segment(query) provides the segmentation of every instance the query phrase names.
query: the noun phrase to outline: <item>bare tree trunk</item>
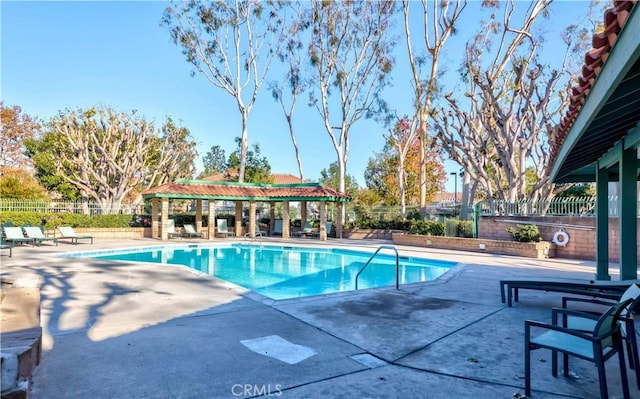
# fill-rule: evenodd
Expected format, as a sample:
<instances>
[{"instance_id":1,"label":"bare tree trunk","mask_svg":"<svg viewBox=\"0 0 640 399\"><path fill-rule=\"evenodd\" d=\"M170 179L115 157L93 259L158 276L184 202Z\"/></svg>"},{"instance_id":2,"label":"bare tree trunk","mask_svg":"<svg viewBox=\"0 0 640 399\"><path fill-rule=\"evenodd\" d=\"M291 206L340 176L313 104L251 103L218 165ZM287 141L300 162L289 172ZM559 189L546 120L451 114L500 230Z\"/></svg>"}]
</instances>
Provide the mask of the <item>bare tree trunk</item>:
<instances>
[{"instance_id":1,"label":"bare tree trunk","mask_svg":"<svg viewBox=\"0 0 640 399\"><path fill-rule=\"evenodd\" d=\"M460 216L461 219L466 220L468 217L469 210L471 206L469 205L474 201L470 197L470 185L471 183L468 174L464 173L462 175L462 194Z\"/></svg>"},{"instance_id":2,"label":"bare tree trunk","mask_svg":"<svg viewBox=\"0 0 640 399\"><path fill-rule=\"evenodd\" d=\"M421 113L420 117L419 140L420 143L419 148L419 196L420 214L423 219L426 215L426 200L427 192L426 181L427 183L426 174L426 159L425 152L427 137L427 125L426 116Z\"/></svg>"},{"instance_id":3,"label":"bare tree trunk","mask_svg":"<svg viewBox=\"0 0 640 399\"><path fill-rule=\"evenodd\" d=\"M238 182L244 182L245 178L246 161L248 144L247 118L247 111L242 112L242 128L241 143L240 147L241 151L239 171L238 178Z\"/></svg>"},{"instance_id":4,"label":"bare tree trunk","mask_svg":"<svg viewBox=\"0 0 640 399\"><path fill-rule=\"evenodd\" d=\"M399 193L400 199L400 208L402 219L405 220L406 218L406 210L405 187L405 178L404 161L404 157L401 156L399 159L398 169L397 174L398 172Z\"/></svg>"},{"instance_id":5,"label":"bare tree trunk","mask_svg":"<svg viewBox=\"0 0 640 399\"><path fill-rule=\"evenodd\" d=\"M391 0L372 2L328 2L316 0L311 2L312 12L311 20L309 54L313 70L312 87L310 94L310 102L318 111L336 152L339 170L339 191L344 193L346 169L349 151L349 135L351 127L359 120L377 111L383 103L378 93L384 88L393 65L390 61L390 55L393 45L390 35L390 28L395 5Z\"/></svg>"},{"instance_id":6,"label":"bare tree trunk","mask_svg":"<svg viewBox=\"0 0 640 399\"><path fill-rule=\"evenodd\" d=\"M296 139L294 133L293 124L292 126L291 118L287 118L288 120L289 131L294 149L296 161L298 166L300 179L302 181L304 181L304 177L303 168L302 164L299 150Z\"/></svg>"},{"instance_id":7,"label":"bare tree trunk","mask_svg":"<svg viewBox=\"0 0 640 399\"><path fill-rule=\"evenodd\" d=\"M403 0L402 4L404 16L405 37L412 76L412 85L414 89L414 108L415 114L419 121L419 137L421 142L419 157L420 169L419 173L420 195L420 213L424 217L426 213L427 181L425 148L428 143L428 133L427 116L431 111L431 104L437 90L436 86L438 77L439 55L444 45L454 30L454 26L461 13L466 6L466 1L462 2L458 0L454 1L430 2L423 0L422 6L424 33L423 37L425 50L430 58L428 76L427 81L423 79L422 62L414 56L410 30L409 10L411 1ZM453 7L449 8L452 3Z\"/></svg>"},{"instance_id":8,"label":"bare tree trunk","mask_svg":"<svg viewBox=\"0 0 640 399\"><path fill-rule=\"evenodd\" d=\"M259 90L263 83L273 57L278 52L280 27L280 18L270 18L278 13L281 2L267 2L232 0L207 3L195 1L173 3L165 10L163 24L169 27L174 43L181 47L187 59L211 84L227 93L237 101L242 122L239 181L243 182L245 177L246 155L248 144L248 116L255 104Z\"/></svg>"}]
</instances>

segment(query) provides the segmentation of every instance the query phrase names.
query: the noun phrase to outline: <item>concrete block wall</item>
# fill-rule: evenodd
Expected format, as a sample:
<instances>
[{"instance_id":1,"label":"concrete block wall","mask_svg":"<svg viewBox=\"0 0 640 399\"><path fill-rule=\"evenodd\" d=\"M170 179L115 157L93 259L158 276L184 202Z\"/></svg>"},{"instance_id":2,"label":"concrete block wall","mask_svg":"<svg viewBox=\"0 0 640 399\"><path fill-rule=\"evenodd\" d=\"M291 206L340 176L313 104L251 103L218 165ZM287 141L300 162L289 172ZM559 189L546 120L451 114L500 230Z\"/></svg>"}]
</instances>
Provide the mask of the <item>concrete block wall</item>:
<instances>
[{"instance_id":1,"label":"concrete block wall","mask_svg":"<svg viewBox=\"0 0 640 399\"><path fill-rule=\"evenodd\" d=\"M585 230L568 227L562 229L569 235L569 243L564 247L556 246L556 257L591 260L596 260L596 232L595 227L596 219L592 217L571 217L549 216L540 217L502 216L482 216L479 222L479 238L506 240L511 240L511 235L506 231L510 227L516 227L517 223L511 221L517 221L553 223L583 226L590 229ZM620 243L618 218L609 218L609 262L618 262ZM539 230L543 241L552 241L554 234L558 231L558 227L544 226L538 225ZM640 265L640 246L638 246L638 262ZM637 229L640 230L640 222Z\"/></svg>"},{"instance_id":2,"label":"concrete block wall","mask_svg":"<svg viewBox=\"0 0 640 399\"><path fill-rule=\"evenodd\" d=\"M394 245L404 245L457 250L487 253L520 256L541 259L555 256L555 245L546 242L534 243L523 243L512 241L484 239L416 235L401 233L393 233L392 237Z\"/></svg>"},{"instance_id":3,"label":"concrete block wall","mask_svg":"<svg viewBox=\"0 0 640 399\"><path fill-rule=\"evenodd\" d=\"M130 227L128 228L74 228L74 231L79 235L90 235L96 238L138 238L151 237L151 227ZM59 232L55 233L59 235Z\"/></svg>"},{"instance_id":4,"label":"concrete block wall","mask_svg":"<svg viewBox=\"0 0 640 399\"><path fill-rule=\"evenodd\" d=\"M392 233L400 233L403 231L396 230L374 229L344 229L343 232L343 238L354 239L392 239Z\"/></svg>"}]
</instances>

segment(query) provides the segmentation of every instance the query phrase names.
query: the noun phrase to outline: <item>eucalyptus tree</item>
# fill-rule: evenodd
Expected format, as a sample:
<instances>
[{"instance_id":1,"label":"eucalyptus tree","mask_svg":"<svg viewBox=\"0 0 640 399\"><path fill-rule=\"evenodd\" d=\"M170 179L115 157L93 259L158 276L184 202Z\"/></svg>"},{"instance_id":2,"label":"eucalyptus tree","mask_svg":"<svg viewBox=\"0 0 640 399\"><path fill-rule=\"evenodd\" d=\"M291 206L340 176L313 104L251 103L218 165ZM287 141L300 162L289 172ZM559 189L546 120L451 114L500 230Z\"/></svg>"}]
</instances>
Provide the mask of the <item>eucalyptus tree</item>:
<instances>
[{"instance_id":1,"label":"eucalyptus tree","mask_svg":"<svg viewBox=\"0 0 640 399\"><path fill-rule=\"evenodd\" d=\"M545 31L535 29L536 23L547 15L550 1L531 1L525 13L516 13L514 1L498 3L502 10L492 9L491 17L482 27L479 33L467 44L461 74L465 86L462 97L451 92L445 95L445 105L433 115L439 139L451 158L462 166L466 175L473 181L477 181L486 192L487 197L510 201L527 198L534 200L549 200L557 190L549 180L549 149L552 133L568 104L568 87L567 60L572 44L566 40L564 50L558 51L560 62L555 68L541 64L539 50L544 38ZM534 181L529 177L532 171L535 176Z\"/></svg>"},{"instance_id":2,"label":"eucalyptus tree","mask_svg":"<svg viewBox=\"0 0 640 399\"><path fill-rule=\"evenodd\" d=\"M159 130L153 123L141 117L134 111L129 114L117 112L110 108L63 111L51 120L48 131L42 136L27 143L28 152L41 178L43 174L53 174L56 178L47 180L63 182L77 189L83 197L94 199L106 214L118 209L125 198L136 196L139 192L178 178L190 178L194 172L195 144L187 128L177 126L169 117ZM57 144L52 147L48 143Z\"/></svg>"},{"instance_id":3,"label":"eucalyptus tree","mask_svg":"<svg viewBox=\"0 0 640 399\"><path fill-rule=\"evenodd\" d=\"M238 181L244 182L248 142L248 117L257 99L259 90L264 82L278 44L280 20L278 16L279 2L251 0L231 0L201 1L192 0L173 3L165 10L163 24L169 28L174 43L180 47L188 62L212 84L235 99L241 119L241 148Z\"/></svg>"},{"instance_id":4,"label":"eucalyptus tree","mask_svg":"<svg viewBox=\"0 0 640 399\"><path fill-rule=\"evenodd\" d=\"M298 144L295 133L293 118L299 96L307 89L309 84L308 77L304 70L305 41L307 37L308 19L308 9L303 2L293 1L288 3L283 9L283 18L284 26L281 46L277 54L277 58L284 67L285 73L280 81L272 81L269 86L273 97L279 104L286 120L298 167L300 179L304 182L304 173Z\"/></svg>"},{"instance_id":5,"label":"eucalyptus tree","mask_svg":"<svg viewBox=\"0 0 640 399\"><path fill-rule=\"evenodd\" d=\"M413 137L418 137L420 141L419 151L419 165L420 213L425 214L428 189L427 185L429 181L427 169L428 160L427 153L433 145L433 139L428 134L428 117L433 111L432 102L440 90L437 83L441 73L439 66L441 53L448 39L455 31L456 24L467 4L467 1L435 1L421 0L421 7L422 17L417 41L412 38L412 30L410 22L410 5L417 3L409 0L402 0L405 38L411 77L414 113L408 137L397 148L398 153L401 158L405 157L408 150L408 145L413 142Z\"/></svg>"},{"instance_id":6,"label":"eucalyptus tree","mask_svg":"<svg viewBox=\"0 0 640 399\"><path fill-rule=\"evenodd\" d=\"M393 0L379 1L325 1L315 0L310 3L311 11L309 22L310 40L308 47L308 54L311 65L309 93L311 107L315 108L321 117L324 129L332 143L337 155L338 179L338 191L345 193L345 179L351 129L360 119L386 115L386 106L380 94L388 81L394 62L391 52L395 44L391 31L396 5Z\"/></svg>"}]
</instances>

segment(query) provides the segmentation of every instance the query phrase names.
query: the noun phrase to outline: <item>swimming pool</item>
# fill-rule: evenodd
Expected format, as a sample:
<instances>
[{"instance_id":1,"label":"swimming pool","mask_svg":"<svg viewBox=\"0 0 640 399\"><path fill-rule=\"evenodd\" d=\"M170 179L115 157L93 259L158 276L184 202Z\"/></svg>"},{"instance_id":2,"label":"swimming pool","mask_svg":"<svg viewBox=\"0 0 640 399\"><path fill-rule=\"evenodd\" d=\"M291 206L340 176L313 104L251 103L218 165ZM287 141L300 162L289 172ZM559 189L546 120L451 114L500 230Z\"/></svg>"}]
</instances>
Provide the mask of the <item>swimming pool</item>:
<instances>
[{"instance_id":1,"label":"swimming pool","mask_svg":"<svg viewBox=\"0 0 640 399\"><path fill-rule=\"evenodd\" d=\"M234 244L222 246L206 246L198 245L155 247L70 254L75 257L87 257L114 260L158 263L183 265L254 291L262 295L277 300L355 290L355 276L372 254L367 252L332 248L300 247L265 245ZM404 284L434 280L454 266L455 262L401 256L399 260L400 268L399 272L400 284ZM358 282L360 288L391 286L395 285L395 256L379 253L360 276Z\"/></svg>"}]
</instances>

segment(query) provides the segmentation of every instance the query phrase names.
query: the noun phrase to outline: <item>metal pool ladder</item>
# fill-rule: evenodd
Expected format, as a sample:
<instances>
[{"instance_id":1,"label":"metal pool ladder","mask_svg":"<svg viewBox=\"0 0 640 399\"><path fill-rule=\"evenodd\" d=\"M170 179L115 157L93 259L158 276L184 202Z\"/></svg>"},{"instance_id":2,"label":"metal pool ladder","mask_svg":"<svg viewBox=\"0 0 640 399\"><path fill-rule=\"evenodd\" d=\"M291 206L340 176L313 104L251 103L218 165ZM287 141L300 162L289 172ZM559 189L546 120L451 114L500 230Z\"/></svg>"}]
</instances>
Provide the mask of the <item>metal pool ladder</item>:
<instances>
[{"instance_id":1,"label":"metal pool ladder","mask_svg":"<svg viewBox=\"0 0 640 399\"><path fill-rule=\"evenodd\" d=\"M356 276L355 281L355 290L358 290L358 279L360 275L370 263L379 252L383 249L390 249L395 252L396 264L396 289L399 289L399 254L397 250L394 246L390 245L380 245L359 271Z\"/></svg>"}]
</instances>

